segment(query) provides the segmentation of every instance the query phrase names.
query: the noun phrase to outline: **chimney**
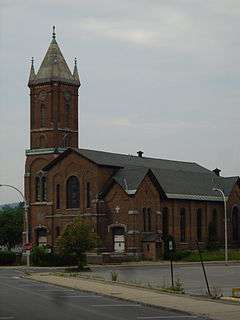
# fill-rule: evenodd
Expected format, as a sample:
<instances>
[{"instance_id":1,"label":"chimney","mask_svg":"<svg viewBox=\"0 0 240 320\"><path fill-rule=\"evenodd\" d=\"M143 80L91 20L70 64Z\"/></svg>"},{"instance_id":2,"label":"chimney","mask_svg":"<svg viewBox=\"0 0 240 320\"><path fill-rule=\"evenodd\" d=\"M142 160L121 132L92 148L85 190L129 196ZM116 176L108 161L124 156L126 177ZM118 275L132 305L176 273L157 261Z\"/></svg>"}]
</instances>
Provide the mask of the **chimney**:
<instances>
[{"instance_id":1,"label":"chimney","mask_svg":"<svg viewBox=\"0 0 240 320\"><path fill-rule=\"evenodd\" d=\"M220 176L220 174L221 170L217 168L216 168L212 171L217 175L215 176Z\"/></svg>"},{"instance_id":2,"label":"chimney","mask_svg":"<svg viewBox=\"0 0 240 320\"><path fill-rule=\"evenodd\" d=\"M143 153L143 151L139 151L137 152L138 156L138 157L142 158L143 156L144 151Z\"/></svg>"}]
</instances>

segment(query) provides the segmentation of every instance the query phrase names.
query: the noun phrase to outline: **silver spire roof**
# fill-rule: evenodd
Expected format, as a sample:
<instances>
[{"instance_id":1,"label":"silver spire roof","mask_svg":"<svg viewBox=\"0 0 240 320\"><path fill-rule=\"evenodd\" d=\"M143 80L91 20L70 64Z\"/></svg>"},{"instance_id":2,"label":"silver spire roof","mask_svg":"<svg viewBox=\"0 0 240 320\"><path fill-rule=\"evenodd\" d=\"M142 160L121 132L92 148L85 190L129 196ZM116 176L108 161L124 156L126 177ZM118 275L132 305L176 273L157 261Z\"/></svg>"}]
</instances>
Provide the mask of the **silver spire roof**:
<instances>
[{"instance_id":1,"label":"silver spire roof","mask_svg":"<svg viewBox=\"0 0 240 320\"><path fill-rule=\"evenodd\" d=\"M51 82L53 81L66 83L76 85L80 85L79 78L77 81L76 76L73 76L64 58L58 45L56 40L55 27L53 29L52 40L44 58L38 71L34 79L32 79L29 82L30 85L37 84L41 84Z\"/></svg>"}]
</instances>

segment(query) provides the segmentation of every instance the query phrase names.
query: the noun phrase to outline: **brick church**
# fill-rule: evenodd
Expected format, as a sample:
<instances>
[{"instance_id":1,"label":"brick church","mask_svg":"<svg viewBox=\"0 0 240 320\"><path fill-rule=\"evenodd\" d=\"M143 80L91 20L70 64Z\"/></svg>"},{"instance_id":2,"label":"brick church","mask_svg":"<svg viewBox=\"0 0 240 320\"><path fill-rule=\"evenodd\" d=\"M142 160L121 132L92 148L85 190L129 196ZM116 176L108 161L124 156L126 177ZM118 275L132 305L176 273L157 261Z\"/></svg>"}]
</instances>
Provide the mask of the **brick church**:
<instances>
[{"instance_id":1,"label":"brick church","mask_svg":"<svg viewBox=\"0 0 240 320\"><path fill-rule=\"evenodd\" d=\"M54 247L65 226L79 215L89 223L101 240L101 247L97 250L106 254L117 254L125 256L137 255L146 259L156 259L161 257L164 237L169 234L175 237L177 247L183 249L194 248L196 238L203 247L209 241L209 226L212 225L214 242L222 244L224 240L224 204L222 195L212 188L222 189L227 199L228 231L229 246L240 246L240 177L220 177L220 169L210 170L195 163L145 157L142 151L138 151L136 156L79 148L78 139L78 93L80 82L76 59L72 73L69 68L56 41L55 29L53 31L52 40L38 71L36 73L32 62L28 85L30 89L30 149L26 151L25 182L25 194L29 207L30 241L40 245L47 244Z\"/></svg>"}]
</instances>

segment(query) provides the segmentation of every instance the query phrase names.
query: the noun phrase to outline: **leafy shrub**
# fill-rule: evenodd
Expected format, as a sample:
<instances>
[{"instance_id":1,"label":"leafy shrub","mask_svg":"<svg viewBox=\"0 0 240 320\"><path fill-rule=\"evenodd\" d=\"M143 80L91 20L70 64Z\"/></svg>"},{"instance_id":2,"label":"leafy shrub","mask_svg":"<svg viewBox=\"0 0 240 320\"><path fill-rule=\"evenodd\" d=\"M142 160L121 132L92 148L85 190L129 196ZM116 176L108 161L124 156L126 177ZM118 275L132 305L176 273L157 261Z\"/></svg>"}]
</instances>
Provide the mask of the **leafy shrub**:
<instances>
[{"instance_id":1,"label":"leafy shrub","mask_svg":"<svg viewBox=\"0 0 240 320\"><path fill-rule=\"evenodd\" d=\"M117 281L118 279L118 273L114 271L112 271L111 274L111 280L113 281Z\"/></svg>"},{"instance_id":2,"label":"leafy shrub","mask_svg":"<svg viewBox=\"0 0 240 320\"><path fill-rule=\"evenodd\" d=\"M31 261L33 265L38 266L43 266L41 267L48 266L68 266L77 265L77 259L71 256L65 256L54 253L48 253L48 252L46 247L34 246L31 253Z\"/></svg>"},{"instance_id":3,"label":"leafy shrub","mask_svg":"<svg viewBox=\"0 0 240 320\"><path fill-rule=\"evenodd\" d=\"M0 265L12 265L16 263L16 253L11 251L0 251Z\"/></svg>"}]
</instances>

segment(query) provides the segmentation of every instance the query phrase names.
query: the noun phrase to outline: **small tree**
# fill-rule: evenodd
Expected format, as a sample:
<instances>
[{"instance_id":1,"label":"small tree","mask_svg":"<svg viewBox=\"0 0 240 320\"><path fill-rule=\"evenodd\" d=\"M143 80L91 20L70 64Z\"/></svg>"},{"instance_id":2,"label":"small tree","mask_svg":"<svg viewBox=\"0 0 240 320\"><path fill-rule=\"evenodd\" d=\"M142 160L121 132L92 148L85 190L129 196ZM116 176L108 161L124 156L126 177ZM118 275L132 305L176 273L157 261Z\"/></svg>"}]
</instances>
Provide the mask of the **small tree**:
<instances>
[{"instance_id":1,"label":"small tree","mask_svg":"<svg viewBox=\"0 0 240 320\"><path fill-rule=\"evenodd\" d=\"M2 245L6 246L9 250L22 242L23 222L24 208L22 203L20 203L17 207L13 208L9 206L7 206L3 207L0 211L0 245Z\"/></svg>"},{"instance_id":2,"label":"small tree","mask_svg":"<svg viewBox=\"0 0 240 320\"><path fill-rule=\"evenodd\" d=\"M78 264L79 269L83 269L86 264L86 251L93 249L96 245L96 237L92 231L90 225L86 223L80 218L76 218L71 224L67 225L64 231L59 240L58 246L60 252L64 255L69 255L77 258Z\"/></svg>"}]
</instances>

